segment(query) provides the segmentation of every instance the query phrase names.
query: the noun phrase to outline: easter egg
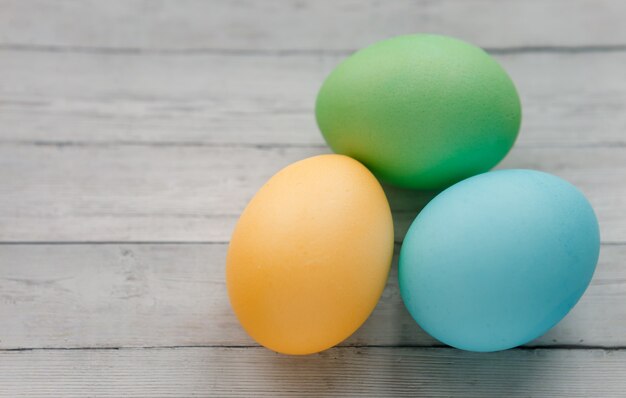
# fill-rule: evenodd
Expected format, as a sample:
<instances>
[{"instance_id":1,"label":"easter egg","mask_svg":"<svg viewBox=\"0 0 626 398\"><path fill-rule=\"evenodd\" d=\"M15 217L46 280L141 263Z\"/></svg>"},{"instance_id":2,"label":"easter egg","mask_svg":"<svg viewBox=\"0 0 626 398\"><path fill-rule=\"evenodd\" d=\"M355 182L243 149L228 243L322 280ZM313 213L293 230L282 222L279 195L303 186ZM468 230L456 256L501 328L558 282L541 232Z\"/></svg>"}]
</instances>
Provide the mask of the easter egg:
<instances>
[{"instance_id":1,"label":"easter egg","mask_svg":"<svg viewBox=\"0 0 626 398\"><path fill-rule=\"evenodd\" d=\"M598 259L600 243L598 223L592 207L580 191L569 183L553 175L531 170L502 170L479 175L455 184L434 198L413 221L402 246L399 261L399 281L402 298L412 317L430 335L444 343L462 349L474 351L497 351L524 344L542 335L560 321L577 302L590 282Z\"/></svg>"},{"instance_id":2,"label":"easter egg","mask_svg":"<svg viewBox=\"0 0 626 398\"><path fill-rule=\"evenodd\" d=\"M295 163L278 172L257 192L240 217L231 239L227 254L226 279L231 305L242 326L253 339L269 349L285 354L310 354L332 347L348 337L366 320L376 305L386 283L393 252L393 228L390 208L383 190L374 175L360 163L346 156L332 154L312 157Z\"/></svg>"},{"instance_id":3,"label":"easter egg","mask_svg":"<svg viewBox=\"0 0 626 398\"><path fill-rule=\"evenodd\" d=\"M437 189L446 187L467 177L487 171L498 163L511 148L517 136L521 120L521 104L514 85L504 69L482 49L459 40L444 36L420 34L395 37L375 44L357 52L344 61L327 77L318 94L316 105L316 114L318 125L326 141L335 152L353 157L364 164L383 180L401 187L424 189Z\"/></svg>"}]
</instances>

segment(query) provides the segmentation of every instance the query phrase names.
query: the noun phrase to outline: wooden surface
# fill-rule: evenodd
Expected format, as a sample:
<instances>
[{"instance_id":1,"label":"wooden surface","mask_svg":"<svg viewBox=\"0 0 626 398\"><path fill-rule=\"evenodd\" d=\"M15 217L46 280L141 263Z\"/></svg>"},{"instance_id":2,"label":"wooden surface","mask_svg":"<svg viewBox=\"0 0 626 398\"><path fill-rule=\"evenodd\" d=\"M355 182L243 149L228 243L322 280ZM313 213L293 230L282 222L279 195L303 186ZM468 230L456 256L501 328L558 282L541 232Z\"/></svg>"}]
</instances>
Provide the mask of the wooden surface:
<instances>
[{"instance_id":1,"label":"wooden surface","mask_svg":"<svg viewBox=\"0 0 626 398\"><path fill-rule=\"evenodd\" d=\"M537 1L346 1L42 1L0 0L0 396L389 396L626 396L626 24L626 2L569 0ZM474 354L446 348L420 330L405 311L398 293L395 264L383 297L367 323L339 347L311 357L285 357L260 348L242 331L230 309L225 291L224 262L229 237L238 215L257 189L276 171L295 160L328 151L316 127L312 111L316 93L326 74L354 49L393 35L423 31L455 35L487 48L510 72L521 94L525 118L517 145L498 168L533 168L557 174L580 186L595 207L601 224L602 246L600 261L591 285L577 306L558 326L525 347L494 354ZM435 193L385 187L395 216L397 249L411 220Z\"/></svg>"},{"instance_id":2,"label":"wooden surface","mask_svg":"<svg viewBox=\"0 0 626 398\"><path fill-rule=\"evenodd\" d=\"M623 375L626 371L626 353L621 350L556 349L518 350L488 354L469 353L447 348L382 348L378 347L336 348L311 357L292 357L276 354L257 347L236 348L228 347L189 347L111 350L78 350L5 352L0 363L0 380L4 395L13 397L22 394L30 396L46 395L76 397L95 395L110 397L128 396L132 397L246 396L289 397L350 396L361 397L419 396L434 397L526 397L530 396L551 397L623 397L625 383Z\"/></svg>"}]
</instances>

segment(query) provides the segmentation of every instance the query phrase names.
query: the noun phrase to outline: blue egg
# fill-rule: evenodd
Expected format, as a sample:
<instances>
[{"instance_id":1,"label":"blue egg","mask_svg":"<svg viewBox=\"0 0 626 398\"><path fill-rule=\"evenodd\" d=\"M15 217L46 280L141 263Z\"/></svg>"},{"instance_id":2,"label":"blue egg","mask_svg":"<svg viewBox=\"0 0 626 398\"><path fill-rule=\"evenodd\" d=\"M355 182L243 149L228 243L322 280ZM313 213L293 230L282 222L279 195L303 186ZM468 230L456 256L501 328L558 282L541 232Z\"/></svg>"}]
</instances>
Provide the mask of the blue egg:
<instances>
[{"instance_id":1,"label":"blue egg","mask_svg":"<svg viewBox=\"0 0 626 398\"><path fill-rule=\"evenodd\" d=\"M424 330L442 342L461 349L484 352L502 350L524 344L542 335L560 321L578 301L590 282L599 256L600 240L598 223L592 207L580 191L569 183L553 175L531 170L503 170L482 174L462 181L443 191L426 206L411 225L401 249L399 261L399 279L401 295L411 315Z\"/></svg>"}]
</instances>

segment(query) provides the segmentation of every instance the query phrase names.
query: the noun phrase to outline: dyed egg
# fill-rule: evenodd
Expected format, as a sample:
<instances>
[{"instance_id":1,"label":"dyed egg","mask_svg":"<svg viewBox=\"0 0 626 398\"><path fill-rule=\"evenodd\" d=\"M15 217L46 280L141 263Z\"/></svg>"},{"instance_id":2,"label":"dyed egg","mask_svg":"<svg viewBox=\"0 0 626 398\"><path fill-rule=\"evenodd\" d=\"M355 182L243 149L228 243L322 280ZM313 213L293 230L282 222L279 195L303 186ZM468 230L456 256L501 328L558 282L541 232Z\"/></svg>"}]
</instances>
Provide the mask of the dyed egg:
<instances>
[{"instance_id":1,"label":"dyed egg","mask_svg":"<svg viewBox=\"0 0 626 398\"><path fill-rule=\"evenodd\" d=\"M453 38L424 34L397 37L377 43L357 52L342 63L328 76L317 97L316 114L319 127L327 142L336 153L348 155L362 162L380 178L398 186L423 189L443 188L470 176L487 171L499 162L511 148L517 136L521 120L521 105L514 85L502 67L482 49Z\"/></svg>"},{"instance_id":2,"label":"dyed egg","mask_svg":"<svg viewBox=\"0 0 626 398\"><path fill-rule=\"evenodd\" d=\"M426 332L444 343L462 349L474 351L497 351L524 344L542 335L560 321L577 302L590 282L598 259L600 243L598 223L592 208L582 193L569 183L555 176L532 170L502 170L475 176L450 187L432 200L417 217L411 226L402 245L399 262L399 279L402 298L411 315Z\"/></svg>"},{"instance_id":3,"label":"dyed egg","mask_svg":"<svg viewBox=\"0 0 626 398\"><path fill-rule=\"evenodd\" d=\"M243 327L252 338L269 349L286 354L310 354L332 347L348 337L366 320L376 305L386 283L393 252L393 229L390 209L383 190L374 176L360 163L348 157L339 155L322 155L296 162L277 173L257 193L248 205L238 221L228 249L226 271L227 287L232 307Z\"/></svg>"}]
</instances>

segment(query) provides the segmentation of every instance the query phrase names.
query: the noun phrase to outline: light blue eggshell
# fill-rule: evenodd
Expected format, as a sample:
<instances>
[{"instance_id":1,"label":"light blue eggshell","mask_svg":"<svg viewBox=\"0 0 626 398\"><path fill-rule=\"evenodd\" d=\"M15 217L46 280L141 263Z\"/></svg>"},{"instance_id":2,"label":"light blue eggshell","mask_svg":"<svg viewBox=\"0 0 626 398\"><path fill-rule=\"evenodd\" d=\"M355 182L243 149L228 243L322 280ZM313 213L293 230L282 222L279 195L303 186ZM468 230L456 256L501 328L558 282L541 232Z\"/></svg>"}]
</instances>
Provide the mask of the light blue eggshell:
<instances>
[{"instance_id":1,"label":"light blue eggshell","mask_svg":"<svg viewBox=\"0 0 626 398\"><path fill-rule=\"evenodd\" d=\"M560 321L578 301L591 280L599 255L600 241L598 223L592 207L580 191L569 183L553 175L531 170L502 170L483 174L464 180L443 191L425 207L412 224L402 245L399 262L399 284L404 303L415 320L428 333L444 343L462 349L481 352L502 350L524 344L542 335Z\"/></svg>"}]
</instances>

